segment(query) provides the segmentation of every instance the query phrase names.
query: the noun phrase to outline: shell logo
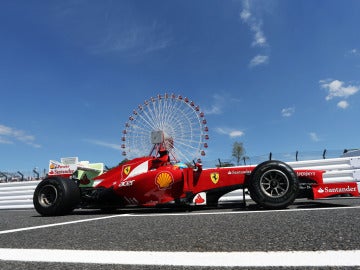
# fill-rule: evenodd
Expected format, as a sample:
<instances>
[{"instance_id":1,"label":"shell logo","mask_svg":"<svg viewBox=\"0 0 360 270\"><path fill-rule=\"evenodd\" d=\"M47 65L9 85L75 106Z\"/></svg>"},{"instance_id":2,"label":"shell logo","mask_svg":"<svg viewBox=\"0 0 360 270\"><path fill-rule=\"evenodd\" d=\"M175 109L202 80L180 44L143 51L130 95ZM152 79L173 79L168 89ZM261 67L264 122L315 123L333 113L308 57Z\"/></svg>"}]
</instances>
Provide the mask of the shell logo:
<instances>
[{"instance_id":1,"label":"shell logo","mask_svg":"<svg viewBox=\"0 0 360 270\"><path fill-rule=\"evenodd\" d=\"M49 169L55 169L55 166L52 162L49 167L51 168Z\"/></svg>"},{"instance_id":2,"label":"shell logo","mask_svg":"<svg viewBox=\"0 0 360 270\"><path fill-rule=\"evenodd\" d=\"M173 177L169 172L162 172L158 174L155 179L155 182L159 189L167 189L171 187L174 182Z\"/></svg>"}]
</instances>

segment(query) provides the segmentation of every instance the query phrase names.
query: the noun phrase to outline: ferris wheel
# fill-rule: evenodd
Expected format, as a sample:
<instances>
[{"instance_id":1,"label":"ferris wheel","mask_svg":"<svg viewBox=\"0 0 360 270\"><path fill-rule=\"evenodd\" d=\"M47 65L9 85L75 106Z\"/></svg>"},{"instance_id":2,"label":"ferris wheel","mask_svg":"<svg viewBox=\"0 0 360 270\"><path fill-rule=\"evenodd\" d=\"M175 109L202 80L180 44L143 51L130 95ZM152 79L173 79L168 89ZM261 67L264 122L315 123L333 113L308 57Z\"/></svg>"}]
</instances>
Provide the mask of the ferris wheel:
<instances>
[{"instance_id":1,"label":"ferris wheel","mask_svg":"<svg viewBox=\"0 0 360 270\"><path fill-rule=\"evenodd\" d=\"M197 159L205 155L205 150L208 146L207 141L209 140L207 122L203 113L197 105L186 97L179 95L165 93L164 95L158 95L145 101L134 110L126 123L123 131L121 148L123 149L122 155L132 158L149 155L156 155L161 151L166 150L169 154L170 160L176 162L190 162Z\"/></svg>"}]
</instances>

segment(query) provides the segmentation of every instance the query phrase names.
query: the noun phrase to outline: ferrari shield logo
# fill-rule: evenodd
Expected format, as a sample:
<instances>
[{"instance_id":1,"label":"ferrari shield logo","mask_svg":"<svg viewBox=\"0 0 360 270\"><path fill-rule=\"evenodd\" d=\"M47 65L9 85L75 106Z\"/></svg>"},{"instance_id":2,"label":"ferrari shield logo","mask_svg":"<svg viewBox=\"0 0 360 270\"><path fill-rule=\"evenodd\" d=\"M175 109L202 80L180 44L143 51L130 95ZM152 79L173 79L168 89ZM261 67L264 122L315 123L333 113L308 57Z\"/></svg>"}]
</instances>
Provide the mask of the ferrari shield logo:
<instances>
[{"instance_id":1,"label":"ferrari shield logo","mask_svg":"<svg viewBox=\"0 0 360 270\"><path fill-rule=\"evenodd\" d=\"M130 173L131 167L132 166L126 166L123 170L124 174L127 175Z\"/></svg>"},{"instance_id":2,"label":"ferrari shield logo","mask_svg":"<svg viewBox=\"0 0 360 270\"><path fill-rule=\"evenodd\" d=\"M211 179L214 184L217 184L219 180L219 173L215 172L217 173L211 173L210 176Z\"/></svg>"}]
</instances>

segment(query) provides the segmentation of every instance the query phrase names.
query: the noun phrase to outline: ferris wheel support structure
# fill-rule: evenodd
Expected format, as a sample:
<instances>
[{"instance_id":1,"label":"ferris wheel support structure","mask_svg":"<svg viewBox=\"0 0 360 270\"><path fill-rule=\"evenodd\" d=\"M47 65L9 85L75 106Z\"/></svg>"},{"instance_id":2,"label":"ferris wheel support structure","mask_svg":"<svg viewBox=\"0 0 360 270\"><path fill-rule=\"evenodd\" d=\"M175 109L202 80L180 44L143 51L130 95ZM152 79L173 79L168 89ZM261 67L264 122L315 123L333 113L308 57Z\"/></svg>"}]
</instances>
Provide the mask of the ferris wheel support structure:
<instances>
[{"instance_id":1,"label":"ferris wheel support structure","mask_svg":"<svg viewBox=\"0 0 360 270\"><path fill-rule=\"evenodd\" d=\"M207 142L209 139L207 123L204 114L196 104L188 98L180 95L170 94L165 93L164 95L158 95L146 100L135 109L125 124L122 137L122 143L123 155L131 158L148 155L150 150L150 155L156 155L161 151L167 150L171 159L176 162L181 161L186 162L190 162L195 159L199 159L206 154L205 151L208 146Z\"/></svg>"}]
</instances>

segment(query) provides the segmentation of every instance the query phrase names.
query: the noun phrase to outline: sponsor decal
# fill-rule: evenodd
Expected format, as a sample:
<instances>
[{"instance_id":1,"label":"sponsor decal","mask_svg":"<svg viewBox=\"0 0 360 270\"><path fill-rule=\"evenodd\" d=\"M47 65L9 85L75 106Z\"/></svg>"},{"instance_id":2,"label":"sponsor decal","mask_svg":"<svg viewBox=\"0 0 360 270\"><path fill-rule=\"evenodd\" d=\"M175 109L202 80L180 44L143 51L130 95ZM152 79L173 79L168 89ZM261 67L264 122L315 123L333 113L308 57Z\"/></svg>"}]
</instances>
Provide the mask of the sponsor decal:
<instances>
[{"instance_id":1,"label":"sponsor decal","mask_svg":"<svg viewBox=\"0 0 360 270\"><path fill-rule=\"evenodd\" d=\"M211 179L214 184L217 184L219 180L219 173L215 172L216 173L211 173L210 176Z\"/></svg>"},{"instance_id":2,"label":"sponsor decal","mask_svg":"<svg viewBox=\"0 0 360 270\"><path fill-rule=\"evenodd\" d=\"M126 181L121 181L119 185L119 187L127 187L132 186L135 181L136 180L124 180Z\"/></svg>"},{"instance_id":3,"label":"sponsor decal","mask_svg":"<svg viewBox=\"0 0 360 270\"><path fill-rule=\"evenodd\" d=\"M356 182L350 182L346 183L330 183L318 186L313 187L314 195L314 199L320 198L324 198L329 197L340 194L349 194L353 196L359 196L359 192L358 187Z\"/></svg>"},{"instance_id":4,"label":"sponsor decal","mask_svg":"<svg viewBox=\"0 0 360 270\"><path fill-rule=\"evenodd\" d=\"M49 166L49 175L54 175L69 174L73 174L75 171L77 167L74 165L67 165L52 161L50 161Z\"/></svg>"},{"instance_id":5,"label":"sponsor decal","mask_svg":"<svg viewBox=\"0 0 360 270\"><path fill-rule=\"evenodd\" d=\"M336 187L332 188L328 187L321 188L321 186L318 190L318 193L322 194L323 193L339 193L356 192L358 188L354 187L346 186L348 187Z\"/></svg>"},{"instance_id":6,"label":"sponsor decal","mask_svg":"<svg viewBox=\"0 0 360 270\"><path fill-rule=\"evenodd\" d=\"M126 176L130 173L131 169L131 166L126 166L125 168L124 166L123 172Z\"/></svg>"},{"instance_id":7,"label":"sponsor decal","mask_svg":"<svg viewBox=\"0 0 360 270\"><path fill-rule=\"evenodd\" d=\"M228 171L229 176L230 175L235 174L249 174L252 172L250 170L248 171L234 170L230 170L232 171Z\"/></svg>"},{"instance_id":8,"label":"sponsor decal","mask_svg":"<svg viewBox=\"0 0 360 270\"><path fill-rule=\"evenodd\" d=\"M316 174L315 172L303 171L300 171L296 172L298 177L311 177L316 175Z\"/></svg>"},{"instance_id":9,"label":"sponsor decal","mask_svg":"<svg viewBox=\"0 0 360 270\"><path fill-rule=\"evenodd\" d=\"M199 193L194 197L193 202L195 205L206 205L206 193L204 192L200 192L202 193Z\"/></svg>"},{"instance_id":10,"label":"sponsor decal","mask_svg":"<svg viewBox=\"0 0 360 270\"><path fill-rule=\"evenodd\" d=\"M159 189L169 189L172 185L174 182L172 174L168 172L160 172L155 178L155 182Z\"/></svg>"}]
</instances>

